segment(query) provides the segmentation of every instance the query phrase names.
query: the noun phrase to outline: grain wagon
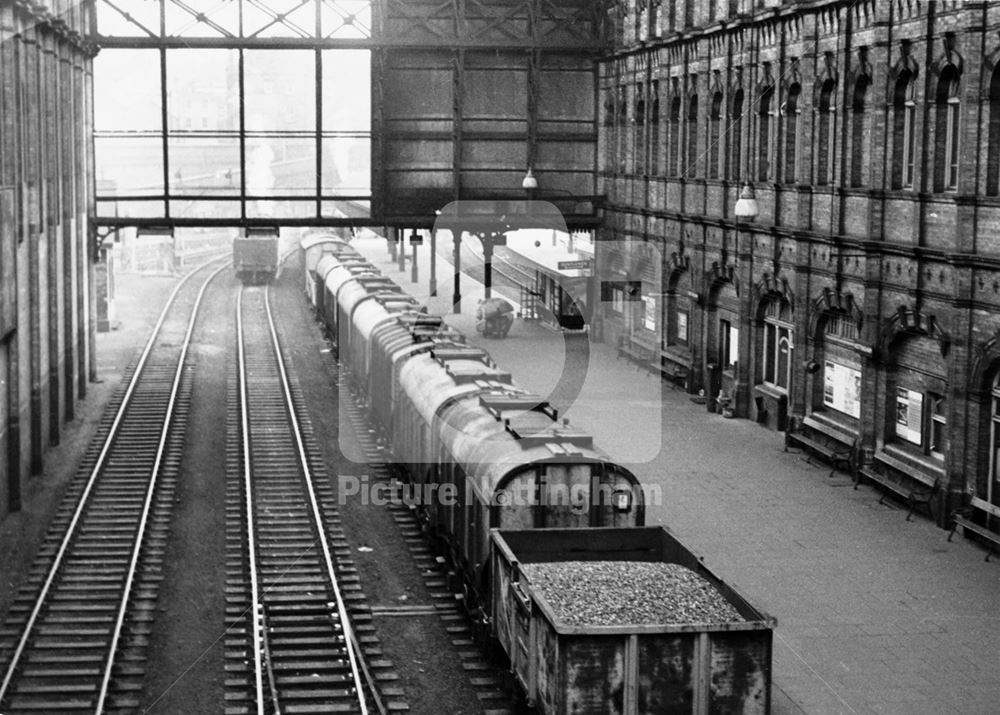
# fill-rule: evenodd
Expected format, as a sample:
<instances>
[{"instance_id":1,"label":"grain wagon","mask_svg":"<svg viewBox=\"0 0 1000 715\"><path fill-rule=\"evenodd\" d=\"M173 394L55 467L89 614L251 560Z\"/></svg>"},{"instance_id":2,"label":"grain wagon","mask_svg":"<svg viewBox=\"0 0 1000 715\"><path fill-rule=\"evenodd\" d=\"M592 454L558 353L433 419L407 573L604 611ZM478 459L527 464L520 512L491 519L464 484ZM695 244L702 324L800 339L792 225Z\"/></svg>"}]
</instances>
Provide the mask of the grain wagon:
<instances>
[{"instance_id":1,"label":"grain wagon","mask_svg":"<svg viewBox=\"0 0 1000 715\"><path fill-rule=\"evenodd\" d=\"M772 634L777 621L755 607L703 564L702 560L663 527L566 529L493 530L491 534L492 591L490 604L492 629L511 661L511 667L530 704L546 715L689 713L699 714L770 713ZM627 568L640 561L652 565L681 565L701 578L733 617L714 622L646 622L614 624L576 623L573 609L601 604L604 594L591 583L590 570L606 566L610 561ZM541 577L529 575L561 562L573 563L573 581L556 592L543 590ZM627 586L623 584L628 599L640 602L651 594L627 594ZM568 600L574 590L580 599L575 605L556 602Z\"/></svg>"}]
</instances>

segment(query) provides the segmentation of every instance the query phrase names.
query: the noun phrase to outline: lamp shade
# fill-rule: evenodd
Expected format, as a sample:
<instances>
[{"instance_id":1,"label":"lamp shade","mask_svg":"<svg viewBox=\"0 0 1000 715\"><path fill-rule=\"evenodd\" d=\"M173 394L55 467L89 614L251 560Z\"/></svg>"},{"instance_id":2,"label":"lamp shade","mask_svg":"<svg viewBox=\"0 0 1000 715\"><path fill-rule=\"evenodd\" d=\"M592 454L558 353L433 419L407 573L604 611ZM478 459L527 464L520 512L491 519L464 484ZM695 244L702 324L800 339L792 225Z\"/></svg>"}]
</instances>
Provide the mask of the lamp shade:
<instances>
[{"instance_id":1,"label":"lamp shade","mask_svg":"<svg viewBox=\"0 0 1000 715\"><path fill-rule=\"evenodd\" d=\"M748 185L744 185L738 200L735 205L734 214L737 218L744 219L755 219L759 212L753 189Z\"/></svg>"},{"instance_id":2,"label":"lamp shade","mask_svg":"<svg viewBox=\"0 0 1000 715\"><path fill-rule=\"evenodd\" d=\"M522 181L522 188L526 190L532 190L538 188L538 184L537 180L534 176L531 168L529 167Z\"/></svg>"}]
</instances>

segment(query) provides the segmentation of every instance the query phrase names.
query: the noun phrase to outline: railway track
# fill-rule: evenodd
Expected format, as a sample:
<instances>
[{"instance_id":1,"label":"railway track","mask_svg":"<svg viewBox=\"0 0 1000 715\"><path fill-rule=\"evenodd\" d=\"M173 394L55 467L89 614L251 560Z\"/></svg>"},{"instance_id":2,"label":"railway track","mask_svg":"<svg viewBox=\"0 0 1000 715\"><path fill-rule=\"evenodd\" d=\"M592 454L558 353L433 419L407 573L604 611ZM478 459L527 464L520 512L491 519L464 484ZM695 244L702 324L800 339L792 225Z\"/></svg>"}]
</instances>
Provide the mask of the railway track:
<instances>
[{"instance_id":1,"label":"railway track","mask_svg":"<svg viewBox=\"0 0 1000 715\"><path fill-rule=\"evenodd\" d=\"M0 713L124 712L138 709L146 641L152 617L175 480L180 461L189 401L190 380L184 379L185 360L201 300L210 281L227 266L205 265L186 275L173 292L135 366L127 371L124 387L119 390L65 495L32 568L28 583L21 590L0 633Z\"/></svg>"},{"instance_id":2,"label":"railway track","mask_svg":"<svg viewBox=\"0 0 1000 715\"><path fill-rule=\"evenodd\" d=\"M298 421L304 410L284 363L265 288L241 289L237 310L237 376L231 389L238 395L239 410L231 411L229 469L230 572L227 586L232 635L227 644L227 713L363 713L386 712L349 613L349 602L361 599L337 516L333 490L317 458L307 426Z\"/></svg>"}]
</instances>

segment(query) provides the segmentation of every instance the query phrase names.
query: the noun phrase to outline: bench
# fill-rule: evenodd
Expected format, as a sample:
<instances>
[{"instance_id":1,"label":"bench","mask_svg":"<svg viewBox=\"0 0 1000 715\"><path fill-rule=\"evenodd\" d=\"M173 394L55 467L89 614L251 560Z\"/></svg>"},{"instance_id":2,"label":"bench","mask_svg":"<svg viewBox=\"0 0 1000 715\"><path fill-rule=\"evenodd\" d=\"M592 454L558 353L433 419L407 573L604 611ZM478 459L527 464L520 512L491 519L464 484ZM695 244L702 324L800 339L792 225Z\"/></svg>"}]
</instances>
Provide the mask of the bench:
<instances>
[{"instance_id":1,"label":"bench","mask_svg":"<svg viewBox=\"0 0 1000 715\"><path fill-rule=\"evenodd\" d=\"M639 365L647 365L653 361L658 354L657 346L652 342L637 336L624 335L619 338L617 358L628 357Z\"/></svg>"},{"instance_id":2,"label":"bench","mask_svg":"<svg viewBox=\"0 0 1000 715\"><path fill-rule=\"evenodd\" d=\"M878 453L872 464L860 468L854 486L856 490L862 477L878 484L885 489L879 501L880 505L891 492L900 497L908 506L906 520L910 521L914 512L922 505L926 508L929 517L933 519L930 503L940 488L940 476L930 482L926 481L920 473L905 463L886 454ZM892 470L889 474L879 470L884 465Z\"/></svg>"},{"instance_id":3,"label":"bench","mask_svg":"<svg viewBox=\"0 0 1000 715\"><path fill-rule=\"evenodd\" d=\"M848 473L853 474L854 459L857 443L856 437L850 444L846 444L838 438L819 428L817 424L806 418L794 426L789 419L789 428L785 433L785 451L787 452L790 445L797 445L809 450L808 464L817 455L826 460L832 466L830 477L836 472L838 465L845 465Z\"/></svg>"},{"instance_id":4,"label":"bench","mask_svg":"<svg viewBox=\"0 0 1000 715\"><path fill-rule=\"evenodd\" d=\"M952 527L947 540L950 542L957 528L961 526L966 534L971 532L988 542L988 550L984 561L989 561L990 557L1000 546L1000 534L992 531L974 522L971 517L975 508L970 506L955 510L951 515L952 523Z\"/></svg>"},{"instance_id":5,"label":"bench","mask_svg":"<svg viewBox=\"0 0 1000 715\"><path fill-rule=\"evenodd\" d=\"M660 371L661 375L667 379L675 390L681 387L686 387L686 382L689 371L687 366L668 359L664 361L662 358L658 361L653 361L652 366Z\"/></svg>"}]
</instances>

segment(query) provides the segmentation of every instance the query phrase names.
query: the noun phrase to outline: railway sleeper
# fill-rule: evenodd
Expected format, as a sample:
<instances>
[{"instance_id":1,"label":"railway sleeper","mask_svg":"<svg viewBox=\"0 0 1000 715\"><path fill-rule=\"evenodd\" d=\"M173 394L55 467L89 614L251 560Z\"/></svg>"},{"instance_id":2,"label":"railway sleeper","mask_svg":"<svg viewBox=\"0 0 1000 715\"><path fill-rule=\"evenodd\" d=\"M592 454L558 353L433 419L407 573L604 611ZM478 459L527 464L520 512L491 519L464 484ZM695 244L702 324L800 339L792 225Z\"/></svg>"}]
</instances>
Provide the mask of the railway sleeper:
<instances>
[{"instance_id":1,"label":"railway sleeper","mask_svg":"<svg viewBox=\"0 0 1000 715\"><path fill-rule=\"evenodd\" d=\"M77 677L84 678L91 678L102 675L103 669L99 667L85 667L59 668L45 667L29 665L20 670L23 678L46 678L50 677L69 678Z\"/></svg>"},{"instance_id":2,"label":"railway sleeper","mask_svg":"<svg viewBox=\"0 0 1000 715\"><path fill-rule=\"evenodd\" d=\"M292 662L281 660L276 660L271 663L272 668L277 672L286 673L290 671L297 673L313 673L320 674L332 672L345 672L349 667L346 661L333 661L325 660L299 660Z\"/></svg>"},{"instance_id":3,"label":"railway sleeper","mask_svg":"<svg viewBox=\"0 0 1000 715\"><path fill-rule=\"evenodd\" d=\"M311 715L323 713L357 713L358 707L353 696L349 702L311 705L312 704L297 704L293 703L283 710L289 715Z\"/></svg>"},{"instance_id":4,"label":"railway sleeper","mask_svg":"<svg viewBox=\"0 0 1000 715\"><path fill-rule=\"evenodd\" d=\"M95 692L98 684L91 681L84 681L73 683L66 683L62 681L66 678L64 674L59 674L60 682L54 683L24 681L23 679L16 685L15 695L34 695L68 693L73 694L80 693Z\"/></svg>"},{"instance_id":5,"label":"railway sleeper","mask_svg":"<svg viewBox=\"0 0 1000 715\"><path fill-rule=\"evenodd\" d=\"M282 674L276 678L278 686L290 687L300 685L311 685L316 683L316 678L313 674L290 675ZM337 678L350 686L353 682L353 677L345 672L345 674Z\"/></svg>"},{"instance_id":6,"label":"railway sleeper","mask_svg":"<svg viewBox=\"0 0 1000 715\"><path fill-rule=\"evenodd\" d=\"M281 690L279 693L279 701L284 703L290 700L299 700L322 701L328 706L334 704L339 700L354 699L354 691L329 688L311 688L309 689L293 689Z\"/></svg>"},{"instance_id":7,"label":"railway sleeper","mask_svg":"<svg viewBox=\"0 0 1000 715\"><path fill-rule=\"evenodd\" d=\"M79 710L93 712L93 705L92 698L65 698L56 700L35 698L31 697L24 698L13 695L9 698L8 705L11 712L27 711L49 713Z\"/></svg>"}]
</instances>

